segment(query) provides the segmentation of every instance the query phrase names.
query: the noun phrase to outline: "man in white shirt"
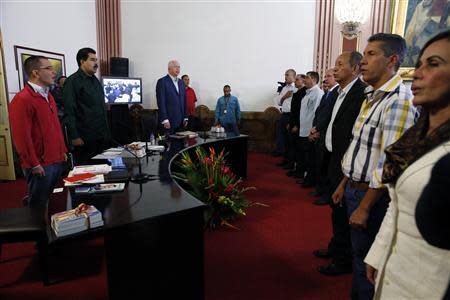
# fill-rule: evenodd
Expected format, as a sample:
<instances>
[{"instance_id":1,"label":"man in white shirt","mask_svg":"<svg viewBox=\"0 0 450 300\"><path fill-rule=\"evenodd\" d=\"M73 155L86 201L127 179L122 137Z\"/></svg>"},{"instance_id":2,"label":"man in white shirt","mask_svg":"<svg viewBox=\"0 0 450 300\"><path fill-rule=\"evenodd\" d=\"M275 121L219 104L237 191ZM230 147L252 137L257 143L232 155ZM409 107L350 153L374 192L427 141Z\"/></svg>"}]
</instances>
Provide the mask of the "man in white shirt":
<instances>
[{"instance_id":1,"label":"man in white shirt","mask_svg":"<svg viewBox=\"0 0 450 300\"><path fill-rule=\"evenodd\" d=\"M285 80L286 84L281 91L275 98L274 101L279 108L282 113L281 117L277 124L276 137L276 149L273 156L279 156L287 154L288 142L288 135L287 126L289 122L290 118L291 106L291 102L293 94L297 91L294 84L296 75L296 71L292 69L288 69L285 73Z\"/></svg>"},{"instance_id":2,"label":"man in white shirt","mask_svg":"<svg viewBox=\"0 0 450 300\"><path fill-rule=\"evenodd\" d=\"M316 110L324 93L320 88L318 84L320 78L318 73L314 71L311 71L306 74L305 85L307 87L306 94L301 103L300 113L299 118L300 122L299 131L300 159L300 166L301 174L305 172L311 172L311 166L310 162L311 158L311 150L312 144L308 141L308 137L311 131Z\"/></svg>"}]
</instances>

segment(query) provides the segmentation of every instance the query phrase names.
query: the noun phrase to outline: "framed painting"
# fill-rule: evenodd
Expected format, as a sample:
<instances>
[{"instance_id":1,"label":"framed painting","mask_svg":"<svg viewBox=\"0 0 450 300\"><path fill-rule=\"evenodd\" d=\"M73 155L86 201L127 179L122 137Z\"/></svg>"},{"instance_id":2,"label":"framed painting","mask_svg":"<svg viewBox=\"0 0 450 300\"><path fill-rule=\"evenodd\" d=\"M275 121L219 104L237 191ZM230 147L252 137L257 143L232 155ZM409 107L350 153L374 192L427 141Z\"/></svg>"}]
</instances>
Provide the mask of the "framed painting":
<instances>
[{"instance_id":1,"label":"framed painting","mask_svg":"<svg viewBox=\"0 0 450 300\"><path fill-rule=\"evenodd\" d=\"M43 56L47 58L53 67L56 73L55 80L61 76L66 75L66 70L64 54L46 51L30 48L14 45L15 56L16 68L18 72L19 82L19 86L21 90L24 86L24 84L28 81L28 77L23 67L25 60L29 57L35 55Z\"/></svg>"},{"instance_id":2,"label":"framed painting","mask_svg":"<svg viewBox=\"0 0 450 300\"><path fill-rule=\"evenodd\" d=\"M439 32L449 29L450 0L395 0L393 4L392 15L392 32L400 35L404 37L406 41L407 49L404 61L399 71L400 74L404 79L411 80L414 68L421 49L428 40Z\"/></svg>"}]
</instances>

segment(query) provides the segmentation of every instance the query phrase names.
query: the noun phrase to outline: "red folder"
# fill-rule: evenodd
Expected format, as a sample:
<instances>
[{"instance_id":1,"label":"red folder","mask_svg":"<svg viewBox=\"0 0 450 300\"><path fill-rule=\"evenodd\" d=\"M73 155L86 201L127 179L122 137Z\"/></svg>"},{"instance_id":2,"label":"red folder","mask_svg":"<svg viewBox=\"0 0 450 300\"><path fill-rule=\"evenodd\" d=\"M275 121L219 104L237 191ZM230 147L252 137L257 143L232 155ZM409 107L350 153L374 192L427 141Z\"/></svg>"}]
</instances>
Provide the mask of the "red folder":
<instances>
[{"instance_id":1,"label":"red folder","mask_svg":"<svg viewBox=\"0 0 450 300\"><path fill-rule=\"evenodd\" d=\"M72 183L76 182L85 181L90 179L96 176L96 174L90 173L83 173L81 174L80 174L69 177L64 178L63 180L67 182Z\"/></svg>"}]
</instances>

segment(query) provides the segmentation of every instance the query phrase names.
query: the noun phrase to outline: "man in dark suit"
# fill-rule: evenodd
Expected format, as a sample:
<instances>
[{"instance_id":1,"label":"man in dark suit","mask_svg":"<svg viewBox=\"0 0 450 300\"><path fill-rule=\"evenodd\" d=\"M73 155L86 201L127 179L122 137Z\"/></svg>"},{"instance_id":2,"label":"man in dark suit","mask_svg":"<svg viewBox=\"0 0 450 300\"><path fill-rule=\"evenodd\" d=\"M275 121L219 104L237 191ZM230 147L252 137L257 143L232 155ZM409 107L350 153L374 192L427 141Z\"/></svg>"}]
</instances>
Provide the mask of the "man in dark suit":
<instances>
[{"instance_id":1,"label":"man in dark suit","mask_svg":"<svg viewBox=\"0 0 450 300\"><path fill-rule=\"evenodd\" d=\"M299 149L297 143L299 124L300 104L303 97L305 96L307 88L304 85L304 80L307 76L303 74L297 74L294 83L297 90L292 96L291 105L291 112L288 125L287 124L288 138L289 138L288 142L289 146L286 161L281 164L284 168L290 170L287 175L290 176L296 174L295 168L298 160L298 154Z\"/></svg>"},{"instance_id":2,"label":"man in dark suit","mask_svg":"<svg viewBox=\"0 0 450 300\"><path fill-rule=\"evenodd\" d=\"M325 138L325 132L327 128L335 102L338 96L338 85L334 78L334 69L330 69L326 71L324 78L324 87L326 91L322 98L318 108L316 110L312 128L308 139L311 144L311 171L304 180L303 185L306 188L316 186L314 185L321 186L324 184L324 180L321 180L322 166L327 161L323 161L323 149ZM312 196L318 195L317 193L313 193Z\"/></svg>"},{"instance_id":3,"label":"man in dark suit","mask_svg":"<svg viewBox=\"0 0 450 300\"><path fill-rule=\"evenodd\" d=\"M156 88L156 93L159 118L160 123L163 127L164 133L170 134L175 132L179 129L183 128L187 125L188 115L187 117L186 97L185 84L178 76L180 72L180 66L179 61L173 60L168 63L168 74L158 80Z\"/></svg>"},{"instance_id":4,"label":"man in dark suit","mask_svg":"<svg viewBox=\"0 0 450 300\"><path fill-rule=\"evenodd\" d=\"M339 93L332 111L331 119L326 130L325 137L325 157L329 157L329 162L327 175L331 190L327 197L331 197L331 191L334 191L343 177L341 166L341 161L350 143L352 136L352 129L360 110L361 105L365 98L364 91L366 85L359 79L360 69L360 63L362 56L358 51L342 53L336 60L334 72L334 76L339 85ZM342 206L333 204L333 201L329 201L332 211L332 219L333 235L330 241L327 249L319 249L314 251L315 256L326 258L333 258L331 263L318 268L319 272L325 275L338 275L351 272L352 267L352 263L350 235L350 230L344 200Z\"/></svg>"}]
</instances>

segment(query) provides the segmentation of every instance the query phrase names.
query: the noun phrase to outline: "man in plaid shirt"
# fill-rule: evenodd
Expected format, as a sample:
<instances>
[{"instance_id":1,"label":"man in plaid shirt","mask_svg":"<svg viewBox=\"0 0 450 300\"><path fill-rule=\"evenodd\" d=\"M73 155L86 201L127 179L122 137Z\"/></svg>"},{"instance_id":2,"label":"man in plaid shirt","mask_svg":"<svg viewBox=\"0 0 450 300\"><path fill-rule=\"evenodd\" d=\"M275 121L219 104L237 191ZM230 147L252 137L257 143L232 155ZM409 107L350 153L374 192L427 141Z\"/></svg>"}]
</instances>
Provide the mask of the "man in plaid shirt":
<instances>
[{"instance_id":1,"label":"man in plaid shirt","mask_svg":"<svg viewBox=\"0 0 450 300\"><path fill-rule=\"evenodd\" d=\"M384 149L398 139L414 122L415 110L411 102L412 96L411 92L403 83L401 78L396 74L403 59L406 46L403 38L394 34L378 33L369 38L361 64L361 71L363 78L369 85L365 91L367 97L363 103L353 128L353 138L342 161L342 169L345 176L332 196L334 202L338 204L345 199L351 232L351 237L353 256L353 273L351 299L373 299L374 287L367 279L364 259L370 248L380 227L390 201L387 190L381 182L382 171L385 158Z\"/></svg>"}]
</instances>

